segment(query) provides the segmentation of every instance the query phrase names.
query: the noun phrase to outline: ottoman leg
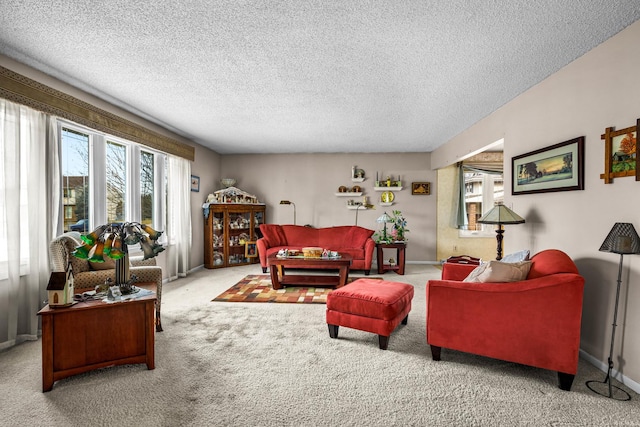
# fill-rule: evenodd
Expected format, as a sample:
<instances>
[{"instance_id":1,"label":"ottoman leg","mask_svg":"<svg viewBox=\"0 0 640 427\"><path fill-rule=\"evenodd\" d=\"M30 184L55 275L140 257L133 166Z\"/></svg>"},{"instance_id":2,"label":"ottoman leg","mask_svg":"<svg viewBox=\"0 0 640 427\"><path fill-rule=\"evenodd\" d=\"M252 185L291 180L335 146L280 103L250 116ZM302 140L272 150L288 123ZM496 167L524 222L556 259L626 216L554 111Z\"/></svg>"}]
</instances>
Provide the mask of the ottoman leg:
<instances>
[{"instance_id":1,"label":"ottoman leg","mask_svg":"<svg viewBox=\"0 0 640 427\"><path fill-rule=\"evenodd\" d=\"M408 321L408 313L407 315L401 322L402 325L407 325Z\"/></svg>"},{"instance_id":2,"label":"ottoman leg","mask_svg":"<svg viewBox=\"0 0 640 427\"><path fill-rule=\"evenodd\" d=\"M387 350L389 341L389 336L387 336L379 335L379 348L382 350Z\"/></svg>"},{"instance_id":3,"label":"ottoman leg","mask_svg":"<svg viewBox=\"0 0 640 427\"><path fill-rule=\"evenodd\" d=\"M329 334L331 338L337 338L338 336L339 325L334 325L328 324Z\"/></svg>"}]
</instances>

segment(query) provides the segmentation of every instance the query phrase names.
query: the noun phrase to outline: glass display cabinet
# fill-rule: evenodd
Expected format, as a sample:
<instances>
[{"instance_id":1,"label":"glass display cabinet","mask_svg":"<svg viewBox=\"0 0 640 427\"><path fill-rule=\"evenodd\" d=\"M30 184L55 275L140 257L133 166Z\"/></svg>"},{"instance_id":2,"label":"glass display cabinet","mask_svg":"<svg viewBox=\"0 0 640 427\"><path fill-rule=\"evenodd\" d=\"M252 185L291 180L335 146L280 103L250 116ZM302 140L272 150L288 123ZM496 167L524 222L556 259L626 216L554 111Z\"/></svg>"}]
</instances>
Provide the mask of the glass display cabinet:
<instances>
[{"instance_id":1,"label":"glass display cabinet","mask_svg":"<svg viewBox=\"0 0 640 427\"><path fill-rule=\"evenodd\" d=\"M205 209L204 264L206 268L217 268L251 264L259 262L256 244L256 240L261 237L259 226L265 222L265 204L237 204L211 203Z\"/></svg>"}]
</instances>

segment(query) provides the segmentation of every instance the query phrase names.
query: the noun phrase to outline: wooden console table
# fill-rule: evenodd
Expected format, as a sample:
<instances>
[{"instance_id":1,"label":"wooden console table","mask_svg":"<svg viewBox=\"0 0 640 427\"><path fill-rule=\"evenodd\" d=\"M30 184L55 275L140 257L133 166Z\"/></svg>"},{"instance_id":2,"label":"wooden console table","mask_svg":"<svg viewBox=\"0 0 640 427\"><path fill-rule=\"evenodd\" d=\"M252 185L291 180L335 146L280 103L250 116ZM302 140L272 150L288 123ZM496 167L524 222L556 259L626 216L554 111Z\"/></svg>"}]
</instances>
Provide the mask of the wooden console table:
<instances>
[{"instance_id":1,"label":"wooden console table","mask_svg":"<svg viewBox=\"0 0 640 427\"><path fill-rule=\"evenodd\" d=\"M42 374L43 392L50 391L55 381L74 375L92 370L115 365L145 363L150 370L155 368L154 355L155 324L154 319L156 298L154 294L135 299L114 303L106 303L99 300L95 301L80 302L68 308L52 308L47 305L38 312L42 320Z\"/></svg>"},{"instance_id":2,"label":"wooden console table","mask_svg":"<svg viewBox=\"0 0 640 427\"><path fill-rule=\"evenodd\" d=\"M377 258L378 274L382 274L388 271L394 271L400 275L404 275L405 267L405 255L406 243L376 243L377 253ZM383 249L390 248L398 250L397 251L396 265L385 264L384 260Z\"/></svg>"}]
</instances>

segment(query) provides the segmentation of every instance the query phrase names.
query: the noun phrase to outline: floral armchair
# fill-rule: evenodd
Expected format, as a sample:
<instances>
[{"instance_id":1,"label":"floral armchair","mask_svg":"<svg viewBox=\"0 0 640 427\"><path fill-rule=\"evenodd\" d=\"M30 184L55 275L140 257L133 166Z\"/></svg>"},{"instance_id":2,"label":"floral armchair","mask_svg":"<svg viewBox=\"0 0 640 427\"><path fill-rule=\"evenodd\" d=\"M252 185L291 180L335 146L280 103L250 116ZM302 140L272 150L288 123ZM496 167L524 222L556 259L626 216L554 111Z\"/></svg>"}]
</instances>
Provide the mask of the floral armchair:
<instances>
[{"instance_id":1,"label":"floral armchair","mask_svg":"<svg viewBox=\"0 0 640 427\"><path fill-rule=\"evenodd\" d=\"M106 262L99 266L85 259L81 259L71 255L76 247L82 244L80 233L76 232L67 232L51 241L49 248L52 271L65 271L69 261L73 270L76 293L94 289L98 285L102 284L109 278L115 281L115 268L110 266ZM136 275L140 283L145 282L154 283L156 287L156 331L162 331L160 312L161 308L162 286L162 268L156 265L155 258L144 260L140 257L130 257L131 266L130 273Z\"/></svg>"}]
</instances>

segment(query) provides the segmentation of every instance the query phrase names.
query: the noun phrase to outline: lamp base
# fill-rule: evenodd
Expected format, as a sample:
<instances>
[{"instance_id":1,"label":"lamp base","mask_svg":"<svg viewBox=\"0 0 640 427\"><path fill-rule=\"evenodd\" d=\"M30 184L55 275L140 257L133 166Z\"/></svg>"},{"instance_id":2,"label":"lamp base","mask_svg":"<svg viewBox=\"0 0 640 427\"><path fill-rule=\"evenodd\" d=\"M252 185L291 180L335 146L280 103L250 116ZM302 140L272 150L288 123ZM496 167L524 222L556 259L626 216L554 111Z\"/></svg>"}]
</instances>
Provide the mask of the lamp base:
<instances>
[{"instance_id":1,"label":"lamp base","mask_svg":"<svg viewBox=\"0 0 640 427\"><path fill-rule=\"evenodd\" d=\"M610 383L610 378L608 377L603 381L598 381L592 380L585 383L588 388L592 391L600 395L613 399L621 401L627 401L631 399L631 396L624 390Z\"/></svg>"}]
</instances>

